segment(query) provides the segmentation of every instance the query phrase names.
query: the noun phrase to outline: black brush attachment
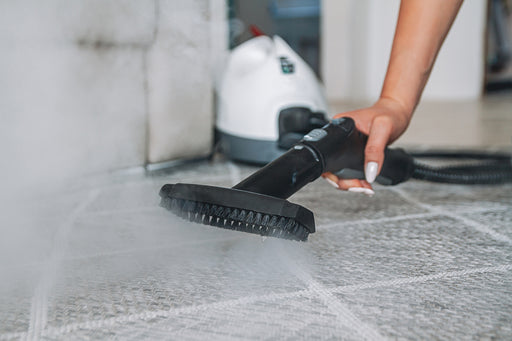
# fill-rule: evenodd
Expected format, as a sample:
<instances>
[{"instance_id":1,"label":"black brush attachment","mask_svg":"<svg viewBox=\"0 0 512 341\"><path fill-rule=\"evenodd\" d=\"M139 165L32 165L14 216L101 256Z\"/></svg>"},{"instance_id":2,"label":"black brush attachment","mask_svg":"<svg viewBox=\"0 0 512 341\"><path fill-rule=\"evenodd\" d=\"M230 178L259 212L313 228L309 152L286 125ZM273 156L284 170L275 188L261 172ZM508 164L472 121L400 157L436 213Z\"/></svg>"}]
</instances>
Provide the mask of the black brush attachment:
<instances>
[{"instance_id":1,"label":"black brush attachment","mask_svg":"<svg viewBox=\"0 0 512 341\"><path fill-rule=\"evenodd\" d=\"M301 206L279 198L242 190L200 185L178 183L164 185L160 191L161 205L182 218L194 222L237 231L242 231L260 235L303 241L307 240L309 233L315 232L314 216L311 211Z\"/></svg>"},{"instance_id":2,"label":"black brush attachment","mask_svg":"<svg viewBox=\"0 0 512 341\"><path fill-rule=\"evenodd\" d=\"M321 128L312 130L297 144L288 151L232 188L225 188L181 183L164 185L160 191L161 205L181 217L190 221L218 227L262 235L302 241L306 241L309 234L315 231L314 217L312 211L285 200L306 185L319 177L325 172L335 172L339 177L364 178L363 166L366 137L357 131L353 120L349 118L338 118ZM385 161L377 181L386 185L396 184L409 179L414 169L412 158L400 149L386 149Z\"/></svg>"}]
</instances>

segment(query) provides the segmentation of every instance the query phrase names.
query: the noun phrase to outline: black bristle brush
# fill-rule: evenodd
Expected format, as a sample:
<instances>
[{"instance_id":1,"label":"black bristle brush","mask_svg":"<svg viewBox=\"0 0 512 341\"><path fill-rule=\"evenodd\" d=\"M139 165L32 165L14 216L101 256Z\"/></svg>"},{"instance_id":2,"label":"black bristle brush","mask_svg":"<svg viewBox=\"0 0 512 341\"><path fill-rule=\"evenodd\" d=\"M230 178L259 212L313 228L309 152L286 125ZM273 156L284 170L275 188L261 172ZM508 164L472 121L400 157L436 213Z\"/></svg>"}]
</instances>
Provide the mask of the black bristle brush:
<instances>
[{"instance_id":1,"label":"black bristle brush","mask_svg":"<svg viewBox=\"0 0 512 341\"><path fill-rule=\"evenodd\" d=\"M349 118L338 118L322 128L313 130L291 149L232 188L227 188L190 184L165 184L160 191L161 205L181 217L193 222L266 236L276 237L301 241L306 241L309 234L315 232L314 215L310 210L286 200L290 196L325 172L334 172L341 178L364 178L363 167L366 137L357 131L353 120ZM385 161L377 181L383 184L392 185L402 182L410 178L414 169L413 159L401 149L385 149Z\"/></svg>"}]
</instances>

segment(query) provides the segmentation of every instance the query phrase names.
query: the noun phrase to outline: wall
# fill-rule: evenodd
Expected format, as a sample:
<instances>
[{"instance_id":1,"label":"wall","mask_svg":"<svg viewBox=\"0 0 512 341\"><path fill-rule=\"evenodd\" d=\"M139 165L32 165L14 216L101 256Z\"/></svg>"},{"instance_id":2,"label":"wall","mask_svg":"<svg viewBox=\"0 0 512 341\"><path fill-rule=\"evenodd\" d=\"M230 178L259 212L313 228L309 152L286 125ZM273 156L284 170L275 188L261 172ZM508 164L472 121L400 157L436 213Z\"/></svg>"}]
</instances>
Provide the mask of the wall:
<instances>
[{"instance_id":1,"label":"wall","mask_svg":"<svg viewBox=\"0 0 512 341\"><path fill-rule=\"evenodd\" d=\"M204 156L211 152L213 141L213 92L214 76L221 67L227 50L228 37L226 17L225 18L226 6L224 0L200 0L192 1L170 0L160 2L159 20L155 40L148 53L148 83L149 137L148 162L153 163L176 159Z\"/></svg>"},{"instance_id":2,"label":"wall","mask_svg":"<svg viewBox=\"0 0 512 341\"><path fill-rule=\"evenodd\" d=\"M211 149L213 112L212 97L212 56L223 53L227 44L227 31L223 25L224 7L222 0L76 0L2 0L0 6L0 141L4 159L10 167L3 167L3 175L34 181L108 171L179 158L206 155Z\"/></svg>"},{"instance_id":3,"label":"wall","mask_svg":"<svg viewBox=\"0 0 512 341\"><path fill-rule=\"evenodd\" d=\"M400 0L322 0L322 64L321 74L326 87L328 97L332 101L340 101L354 100L373 101L379 96L389 57ZM486 1L465 1L439 55L422 99L433 100L467 100L479 98L483 87L484 63Z\"/></svg>"}]
</instances>

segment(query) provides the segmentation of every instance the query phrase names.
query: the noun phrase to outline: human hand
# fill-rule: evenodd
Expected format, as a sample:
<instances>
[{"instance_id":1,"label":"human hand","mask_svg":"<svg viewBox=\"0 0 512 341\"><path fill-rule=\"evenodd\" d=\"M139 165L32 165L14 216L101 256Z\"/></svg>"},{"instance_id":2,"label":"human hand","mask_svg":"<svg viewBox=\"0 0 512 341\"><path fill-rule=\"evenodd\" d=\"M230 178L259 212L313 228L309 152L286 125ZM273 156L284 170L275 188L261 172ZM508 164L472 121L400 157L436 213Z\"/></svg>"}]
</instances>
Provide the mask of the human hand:
<instances>
[{"instance_id":1,"label":"human hand","mask_svg":"<svg viewBox=\"0 0 512 341\"><path fill-rule=\"evenodd\" d=\"M380 172L384 159L384 150L386 146L394 141L405 132L410 121L412 113L397 101L389 98L380 98L373 106L366 108L338 114L333 118L344 117L351 117L355 122L356 127L359 131L368 136L368 140L365 150L365 159L364 163L365 175L366 180L352 179L340 179L335 175L331 173L325 173L321 175L334 186L339 189L355 192L364 193L370 196L374 194L371 184Z\"/></svg>"}]
</instances>

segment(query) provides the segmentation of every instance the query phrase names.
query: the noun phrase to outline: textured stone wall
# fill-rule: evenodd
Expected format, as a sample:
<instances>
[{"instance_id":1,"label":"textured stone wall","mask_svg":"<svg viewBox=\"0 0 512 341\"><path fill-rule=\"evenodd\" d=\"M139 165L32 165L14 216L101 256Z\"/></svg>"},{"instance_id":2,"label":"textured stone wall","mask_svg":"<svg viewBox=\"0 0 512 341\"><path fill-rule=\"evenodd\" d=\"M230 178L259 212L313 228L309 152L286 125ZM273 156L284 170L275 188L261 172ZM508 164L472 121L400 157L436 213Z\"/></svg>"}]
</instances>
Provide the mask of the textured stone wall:
<instances>
[{"instance_id":1,"label":"textured stone wall","mask_svg":"<svg viewBox=\"0 0 512 341\"><path fill-rule=\"evenodd\" d=\"M155 29L155 40L149 51L147 60L148 72L149 139L148 161L152 163L178 158L203 155L209 153L212 142L213 108L212 86L210 30L210 5L208 0L183 1L169 0L161 0L159 4L157 25Z\"/></svg>"},{"instance_id":2,"label":"textured stone wall","mask_svg":"<svg viewBox=\"0 0 512 341\"><path fill-rule=\"evenodd\" d=\"M60 177L64 175L101 172L168 160L206 155L211 147L213 114L212 97L212 39L216 39L215 46L222 46L227 37L222 36L224 30L211 30L213 18L220 21L215 24L223 26L222 2L217 0L73 0L1 0L0 6L0 123L1 149L15 167L10 171L16 175ZM220 32L218 37L212 36L212 32ZM216 8L217 14L211 14L212 8Z\"/></svg>"}]
</instances>

